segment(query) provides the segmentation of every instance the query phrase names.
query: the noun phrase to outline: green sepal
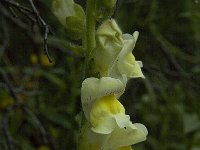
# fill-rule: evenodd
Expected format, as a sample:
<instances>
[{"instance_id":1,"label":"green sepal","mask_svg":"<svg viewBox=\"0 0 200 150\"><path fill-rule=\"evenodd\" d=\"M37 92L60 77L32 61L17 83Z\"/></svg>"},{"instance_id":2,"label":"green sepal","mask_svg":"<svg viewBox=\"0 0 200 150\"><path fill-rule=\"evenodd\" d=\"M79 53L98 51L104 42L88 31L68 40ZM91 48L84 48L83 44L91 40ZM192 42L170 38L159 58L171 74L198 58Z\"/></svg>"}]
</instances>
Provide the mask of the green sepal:
<instances>
[{"instance_id":1,"label":"green sepal","mask_svg":"<svg viewBox=\"0 0 200 150\"><path fill-rule=\"evenodd\" d=\"M73 16L68 16L70 17L66 17L65 31L66 31L67 36L71 38L72 39L77 40L81 38L82 36L83 29L83 25L82 22L83 22L80 18Z\"/></svg>"},{"instance_id":2,"label":"green sepal","mask_svg":"<svg viewBox=\"0 0 200 150\"><path fill-rule=\"evenodd\" d=\"M82 7L74 2L73 0L54 0L52 4L52 10L54 14L58 19L63 26L65 27L66 33L68 37L74 40L79 40L82 36L82 34L85 22L85 13Z\"/></svg>"}]
</instances>

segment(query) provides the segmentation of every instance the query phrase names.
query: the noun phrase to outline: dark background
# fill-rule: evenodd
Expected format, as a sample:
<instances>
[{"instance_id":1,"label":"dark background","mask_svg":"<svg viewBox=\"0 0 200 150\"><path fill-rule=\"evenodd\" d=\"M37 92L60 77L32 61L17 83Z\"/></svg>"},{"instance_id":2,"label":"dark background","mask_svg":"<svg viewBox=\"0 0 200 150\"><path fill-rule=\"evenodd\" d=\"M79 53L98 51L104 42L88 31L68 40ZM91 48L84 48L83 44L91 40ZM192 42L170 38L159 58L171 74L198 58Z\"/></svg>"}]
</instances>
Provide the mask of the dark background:
<instances>
[{"instance_id":1,"label":"dark background","mask_svg":"<svg viewBox=\"0 0 200 150\"><path fill-rule=\"evenodd\" d=\"M139 78L130 80L126 88L125 94L120 98L126 109L127 114L130 114L132 122L139 122L145 124L148 129L149 133L146 141L133 146L133 150L200 150L200 57L200 1L196 0L119 0L115 10L114 16L124 33L132 33L136 30L140 32L136 46L133 52L137 60L141 60L144 66L143 71L146 78L145 80ZM72 43L64 32L63 28L51 12L51 0L43 0L39 1L35 1L35 5L43 18L52 28L53 34L49 35L48 43L50 56L54 61L50 64L43 51L43 28L36 23L32 29L32 24L30 20L16 9L14 8L17 17L14 18L8 6L1 0L0 5L0 114L0 149L6 150L10 147L18 150L57 150L76 149L76 145L79 128L79 123L77 115L81 111L80 100L80 92L81 82L83 78L83 66L84 58L77 53L77 49L70 49L68 44ZM18 0L19 4L29 7L31 6L24 0ZM79 1L85 10L85 1ZM74 41L72 42L79 45L81 41ZM11 95L13 90L15 96Z\"/></svg>"}]
</instances>

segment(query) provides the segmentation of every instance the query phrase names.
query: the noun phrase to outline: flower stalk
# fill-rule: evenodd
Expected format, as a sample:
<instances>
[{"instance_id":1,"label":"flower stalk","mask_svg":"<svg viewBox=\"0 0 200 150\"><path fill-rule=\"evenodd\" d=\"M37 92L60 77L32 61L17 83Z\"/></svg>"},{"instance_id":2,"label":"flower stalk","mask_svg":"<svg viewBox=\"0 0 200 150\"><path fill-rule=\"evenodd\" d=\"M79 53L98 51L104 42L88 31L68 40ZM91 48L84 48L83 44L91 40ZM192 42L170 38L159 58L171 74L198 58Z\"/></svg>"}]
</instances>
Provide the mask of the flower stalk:
<instances>
[{"instance_id":1,"label":"flower stalk","mask_svg":"<svg viewBox=\"0 0 200 150\"><path fill-rule=\"evenodd\" d=\"M88 77L89 75L89 64L91 56L91 54L95 47L95 34L96 18L96 0L89 0L87 1L86 12L86 23L84 36L83 40L83 44L85 49L85 77Z\"/></svg>"}]
</instances>

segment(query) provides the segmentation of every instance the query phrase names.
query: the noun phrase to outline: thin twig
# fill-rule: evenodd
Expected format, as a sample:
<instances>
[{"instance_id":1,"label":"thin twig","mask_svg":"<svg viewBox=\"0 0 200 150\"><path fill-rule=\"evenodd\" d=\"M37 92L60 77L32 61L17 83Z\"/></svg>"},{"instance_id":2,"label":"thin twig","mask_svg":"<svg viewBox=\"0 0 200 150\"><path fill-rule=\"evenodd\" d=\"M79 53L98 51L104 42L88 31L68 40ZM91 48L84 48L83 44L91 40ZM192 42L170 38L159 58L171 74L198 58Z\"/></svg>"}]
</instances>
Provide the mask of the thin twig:
<instances>
[{"instance_id":1,"label":"thin twig","mask_svg":"<svg viewBox=\"0 0 200 150\"><path fill-rule=\"evenodd\" d=\"M13 0L2 0L2 2L4 2L11 6L16 7L14 8L19 8L29 12L33 13L32 10L27 7L24 6Z\"/></svg>"},{"instance_id":2,"label":"thin twig","mask_svg":"<svg viewBox=\"0 0 200 150\"><path fill-rule=\"evenodd\" d=\"M50 26L47 24L46 23L42 17L40 15L38 11L33 2L33 0L29 0L29 2L35 15L36 15L39 25L41 25L44 29L44 51L48 58L50 63L52 62L52 61L49 55L47 42L49 31L50 33Z\"/></svg>"},{"instance_id":3,"label":"thin twig","mask_svg":"<svg viewBox=\"0 0 200 150\"><path fill-rule=\"evenodd\" d=\"M33 34L30 30L28 25L23 22L19 19L17 19L11 16L8 10L5 7L4 8L0 2L0 12L5 18L10 20L13 23L22 30L23 30L23 33L27 34L28 37L36 44L41 44L43 43L42 39L43 41L43 37L40 35L41 34L37 32L36 34Z\"/></svg>"},{"instance_id":4,"label":"thin twig","mask_svg":"<svg viewBox=\"0 0 200 150\"><path fill-rule=\"evenodd\" d=\"M29 0L30 6L31 4L31 9L20 4L12 0L2 0L4 1L0 1L6 3L8 6L10 11L13 15L14 16L16 17L17 15L14 10L13 8L15 8L21 13L26 16L30 21L31 19L31 21L33 25L36 21L38 24L38 25L44 29L43 43L44 45L44 51L50 63L52 62L52 58L51 60L48 50L48 48L47 41L49 33L53 33L52 32L50 29L50 27L44 20L40 15L38 11L33 2L33 0ZM31 16L35 16L35 18L34 18Z\"/></svg>"},{"instance_id":5,"label":"thin twig","mask_svg":"<svg viewBox=\"0 0 200 150\"><path fill-rule=\"evenodd\" d=\"M13 8L13 7L10 6L8 7L10 11L13 16L13 17L17 18L18 16Z\"/></svg>"}]
</instances>

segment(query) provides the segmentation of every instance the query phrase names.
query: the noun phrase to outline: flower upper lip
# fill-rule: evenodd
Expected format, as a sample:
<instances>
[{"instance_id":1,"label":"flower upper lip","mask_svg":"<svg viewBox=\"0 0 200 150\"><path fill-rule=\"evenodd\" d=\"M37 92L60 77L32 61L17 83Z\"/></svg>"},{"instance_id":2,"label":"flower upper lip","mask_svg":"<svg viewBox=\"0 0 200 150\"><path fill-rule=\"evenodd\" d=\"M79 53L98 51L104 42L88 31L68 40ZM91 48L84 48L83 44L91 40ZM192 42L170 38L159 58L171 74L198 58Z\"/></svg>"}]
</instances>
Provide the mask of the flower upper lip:
<instances>
[{"instance_id":1,"label":"flower upper lip","mask_svg":"<svg viewBox=\"0 0 200 150\"><path fill-rule=\"evenodd\" d=\"M95 78L91 77L92 78L87 78L87 79L83 81L81 91L81 98L83 106L83 110L85 114L87 119L89 119L89 114L92 108L92 106L96 100L104 96L111 95L113 94L114 95L117 97L121 96L123 93L125 89L124 85L119 79L115 79L110 77L103 77L100 79Z\"/></svg>"}]
</instances>

